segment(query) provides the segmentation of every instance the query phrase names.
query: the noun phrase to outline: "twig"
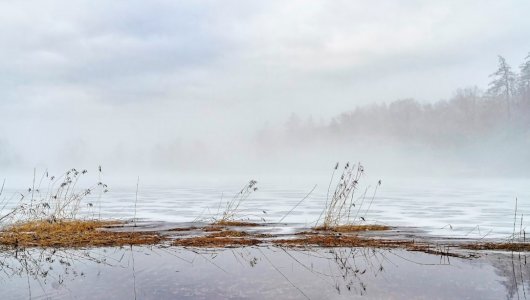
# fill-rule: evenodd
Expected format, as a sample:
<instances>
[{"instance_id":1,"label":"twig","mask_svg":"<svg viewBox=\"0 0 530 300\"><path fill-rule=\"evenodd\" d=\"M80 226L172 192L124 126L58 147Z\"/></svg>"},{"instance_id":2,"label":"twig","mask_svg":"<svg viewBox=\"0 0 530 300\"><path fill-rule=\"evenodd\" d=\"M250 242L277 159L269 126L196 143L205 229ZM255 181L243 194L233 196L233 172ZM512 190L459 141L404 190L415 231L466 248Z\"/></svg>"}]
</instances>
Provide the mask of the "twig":
<instances>
[{"instance_id":1,"label":"twig","mask_svg":"<svg viewBox=\"0 0 530 300\"><path fill-rule=\"evenodd\" d=\"M307 299L310 299L303 291L290 280L289 279L289 278L280 271L270 260L262 251L262 250L258 248L258 249L262 254L263 256L275 270L295 288Z\"/></svg>"},{"instance_id":2,"label":"twig","mask_svg":"<svg viewBox=\"0 0 530 300\"><path fill-rule=\"evenodd\" d=\"M2 186L0 189L0 197L2 195L4 188L6 179L4 177L3 181Z\"/></svg>"},{"instance_id":3,"label":"twig","mask_svg":"<svg viewBox=\"0 0 530 300\"><path fill-rule=\"evenodd\" d=\"M139 184L139 175L137 179L136 192L135 197L134 212L134 216L133 221L134 219L134 227L138 226L137 225L136 215L137 211L138 192Z\"/></svg>"},{"instance_id":4,"label":"twig","mask_svg":"<svg viewBox=\"0 0 530 300\"><path fill-rule=\"evenodd\" d=\"M517 216L517 206L518 206L517 204L518 200L516 196L515 207L514 222L512 238L512 242L514 241L515 237L516 220Z\"/></svg>"},{"instance_id":5,"label":"twig","mask_svg":"<svg viewBox=\"0 0 530 300\"><path fill-rule=\"evenodd\" d=\"M310 196L315 189L316 189L317 185L315 185L307 195L302 199L288 212L277 222L280 223L284 220L285 216L286 217L295 209L306 199Z\"/></svg>"}]
</instances>

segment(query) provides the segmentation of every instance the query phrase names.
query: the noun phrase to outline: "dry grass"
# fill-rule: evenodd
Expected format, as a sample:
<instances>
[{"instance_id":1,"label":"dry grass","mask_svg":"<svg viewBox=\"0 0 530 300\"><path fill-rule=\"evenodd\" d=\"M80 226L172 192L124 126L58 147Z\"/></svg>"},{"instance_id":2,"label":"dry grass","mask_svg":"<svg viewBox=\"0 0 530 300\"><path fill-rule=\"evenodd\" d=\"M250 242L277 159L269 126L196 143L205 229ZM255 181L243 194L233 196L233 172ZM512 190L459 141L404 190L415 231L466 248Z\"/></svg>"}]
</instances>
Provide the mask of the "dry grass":
<instances>
[{"instance_id":1,"label":"dry grass","mask_svg":"<svg viewBox=\"0 0 530 300\"><path fill-rule=\"evenodd\" d=\"M240 212L240 207L242 203L249 199L253 192L256 192L258 189L257 185L257 181L251 179L231 200L227 202L226 206L220 217L216 218L216 222L213 224L221 225L225 222L234 222L236 217Z\"/></svg>"},{"instance_id":2,"label":"dry grass","mask_svg":"<svg viewBox=\"0 0 530 300\"><path fill-rule=\"evenodd\" d=\"M255 233L249 233L242 231L228 230L224 230L222 231L217 232L207 235L210 237L241 237L262 238L270 238L275 237L275 236L271 234L267 234L259 233L261 234Z\"/></svg>"},{"instance_id":3,"label":"dry grass","mask_svg":"<svg viewBox=\"0 0 530 300\"><path fill-rule=\"evenodd\" d=\"M249 227L260 226L258 223L241 221L229 220L221 220L214 223L213 224L213 225L218 226L230 226Z\"/></svg>"},{"instance_id":4,"label":"dry grass","mask_svg":"<svg viewBox=\"0 0 530 300\"><path fill-rule=\"evenodd\" d=\"M225 227L221 226L212 225L208 226L204 227L203 226L202 231L207 232L215 232L220 231L225 229Z\"/></svg>"},{"instance_id":5,"label":"dry grass","mask_svg":"<svg viewBox=\"0 0 530 300\"><path fill-rule=\"evenodd\" d=\"M99 218L101 194L108 192L107 185L101 182L101 165L98 169L98 182L91 187L81 189L77 187L81 177L86 174L87 170L78 171L74 168L67 171L59 177L51 176L46 171L38 181L35 175L32 184L25 194L21 194L20 202L7 215L0 217L0 221L5 221L0 229L0 245L15 247L40 247L69 248L158 244L165 239L157 232L131 232L103 230L107 227L113 227L122 225L122 223L114 221L103 221ZM98 203L87 202L86 197L94 192L99 192ZM84 214L91 215L90 219L80 219L76 217L85 206L87 210ZM95 203L99 206L96 219Z\"/></svg>"},{"instance_id":6,"label":"dry grass","mask_svg":"<svg viewBox=\"0 0 530 300\"><path fill-rule=\"evenodd\" d=\"M324 231L339 232L343 233L350 232L371 231L383 231L391 229L391 227L382 225L340 225L336 226L330 226L332 227L321 226L313 228L314 230L319 231Z\"/></svg>"},{"instance_id":7,"label":"dry grass","mask_svg":"<svg viewBox=\"0 0 530 300\"><path fill-rule=\"evenodd\" d=\"M230 230L218 230L220 231L213 232L205 236L194 237L178 239L173 242L173 245L177 246L194 247L221 248L232 247L251 246L261 244L263 241L259 238L265 238L272 237L272 235L264 234L253 234L242 231Z\"/></svg>"},{"instance_id":8,"label":"dry grass","mask_svg":"<svg viewBox=\"0 0 530 300\"><path fill-rule=\"evenodd\" d=\"M172 228L167 231L174 232L182 232L196 230L200 228L198 228L193 226L191 227L182 227Z\"/></svg>"},{"instance_id":9,"label":"dry grass","mask_svg":"<svg viewBox=\"0 0 530 300\"><path fill-rule=\"evenodd\" d=\"M249 236L249 234L245 232L241 231L226 230L224 231L215 232L213 233L208 235L208 237L244 237Z\"/></svg>"},{"instance_id":10,"label":"dry grass","mask_svg":"<svg viewBox=\"0 0 530 300\"><path fill-rule=\"evenodd\" d=\"M120 232L104 230L102 229L121 224L113 221L99 221L65 220L56 222L42 221L33 221L15 224L0 231L0 245L15 247L66 247L71 248L90 247L113 246L136 245L148 245L160 243L163 239L158 233L148 232Z\"/></svg>"},{"instance_id":11,"label":"dry grass","mask_svg":"<svg viewBox=\"0 0 530 300\"><path fill-rule=\"evenodd\" d=\"M251 238L242 238L226 237L204 236L205 237L200 237L180 239L173 241L173 246L196 247L219 248L234 247L251 246L260 244L262 242L260 240Z\"/></svg>"},{"instance_id":12,"label":"dry grass","mask_svg":"<svg viewBox=\"0 0 530 300\"><path fill-rule=\"evenodd\" d=\"M355 236L333 235L314 235L312 236L306 236L302 238L275 240L273 243L278 246L297 247L317 246L320 247L363 247L386 248L406 248L414 243L407 241L400 241L376 239L366 239Z\"/></svg>"},{"instance_id":13,"label":"dry grass","mask_svg":"<svg viewBox=\"0 0 530 300\"><path fill-rule=\"evenodd\" d=\"M462 245L461 248L465 249L474 250L497 250L510 251L523 252L530 251L530 243L518 243L514 242L514 243L509 242L511 243L506 242L508 243L479 243Z\"/></svg>"},{"instance_id":14,"label":"dry grass","mask_svg":"<svg viewBox=\"0 0 530 300\"><path fill-rule=\"evenodd\" d=\"M34 175L32 185L25 191L19 193L20 198L14 207L9 212L0 214L0 220L7 224L14 224L22 222L29 222L45 220L54 222L56 221L76 219L78 215L82 214L86 216L91 214L93 219L97 215L100 220L101 206L101 196L108 191L108 186L101 181L102 174L101 167L99 167L98 182L88 187L82 188L79 187L82 178L89 172L86 170L78 170L74 168L68 170L60 176L49 175L47 171L43 173L39 180L36 176L36 170L34 170ZM88 202L87 196L93 194L97 194L97 203Z\"/></svg>"}]
</instances>

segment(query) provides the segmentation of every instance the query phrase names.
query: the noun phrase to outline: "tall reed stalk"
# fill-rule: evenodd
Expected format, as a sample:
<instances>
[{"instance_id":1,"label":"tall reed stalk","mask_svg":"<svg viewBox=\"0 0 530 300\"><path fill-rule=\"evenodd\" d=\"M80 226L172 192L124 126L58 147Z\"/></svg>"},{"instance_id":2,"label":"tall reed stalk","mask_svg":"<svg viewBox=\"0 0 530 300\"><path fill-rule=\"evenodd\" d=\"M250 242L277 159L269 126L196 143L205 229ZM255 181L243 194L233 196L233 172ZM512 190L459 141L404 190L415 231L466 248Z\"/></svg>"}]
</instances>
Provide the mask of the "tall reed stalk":
<instances>
[{"instance_id":1,"label":"tall reed stalk","mask_svg":"<svg viewBox=\"0 0 530 300\"><path fill-rule=\"evenodd\" d=\"M364 210L364 215L362 209L369 187L367 187L362 195L356 198L356 193L360 187L360 182L365 172L362 164L350 164L348 161L342 169L342 172L336 184L333 194L330 195L331 188L336 171L340 167L337 162L328 188L328 194L326 198L325 208L322 213L323 217L322 223L319 227L326 228L331 228L343 225L349 225L361 221L365 221L365 217L373 202L377 191L377 186L369 204L368 208ZM318 217L317 226L320 221L322 217ZM378 186L382 183L379 180Z\"/></svg>"},{"instance_id":2,"label":"tall reed stalk","mask_svg":"<svg viewBox=\"0 0 530 300\"><path fill-rule=\"evenodd\" d=\"M239 213L239 209L242 203L246 201L250 197L252 193L258 190L257 184L257 180L251 180L229 201L228 201L226 206L221 216L217 221L219 223L226 222L234 220L235 216Z\"/></svg>"},{"instance_id":3,"label":"tall reed stalk","mask_svg":"<svg viewBox=\"0 0 530 300\"><path fill-rule=\"evenodd\" d=\"M92 185L87 188L79 188L78 185L82 177L89 172L86 170L78 170L73 167L60 176L54 176L45 171L37 185L36 178L36 171L34 170L33 182L30 188L24 193L20 193L18 202L14 206L7 214L0 216L0 220L7 221L10 223L16 222L35 221L44 221L54 222L67 219L75 219L79 214L84 205L83 201L95 190L99 188L102 194L108 192L107 185L100 181L96 184ZM42 187L43 181L48 183L44 191ZM86 201L86 206L93 207L92 203Z\"/></svg>"}]
</instances>

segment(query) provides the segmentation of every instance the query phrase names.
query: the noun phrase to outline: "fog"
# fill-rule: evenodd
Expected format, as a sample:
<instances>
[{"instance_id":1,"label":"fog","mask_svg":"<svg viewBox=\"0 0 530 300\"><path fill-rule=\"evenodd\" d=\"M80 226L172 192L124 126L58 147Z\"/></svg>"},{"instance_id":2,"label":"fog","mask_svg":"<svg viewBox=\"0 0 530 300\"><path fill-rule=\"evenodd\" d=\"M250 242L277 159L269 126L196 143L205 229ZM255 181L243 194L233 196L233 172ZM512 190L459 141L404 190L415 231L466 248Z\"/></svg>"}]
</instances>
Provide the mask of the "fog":
<instances>
[{"instance_id":1,"label":"fog","mask_svg":"<svg viewBox=\"0 0 530 300\"><path fill-rule=\"evenodd\" d=\"M28 180L34 169L59 171L71 167L95 169L101 164L108 175L134 184L137 175L150 182L180 182L192 178L245 180L249 178L261 179L300 178L314 174L328 176L336 161L362 161L373 177L405 176L524 177L530 176L528 86L521 85L530 48L528 13L530 5L527 1L382 1L376 3L343 1L148 1L75 1L3 1L0 10L0 178ZM505 58L514 74L509 94L490 89L497 78L489 76L499 69L498 54Z\"/></svg>"}]
</instances>

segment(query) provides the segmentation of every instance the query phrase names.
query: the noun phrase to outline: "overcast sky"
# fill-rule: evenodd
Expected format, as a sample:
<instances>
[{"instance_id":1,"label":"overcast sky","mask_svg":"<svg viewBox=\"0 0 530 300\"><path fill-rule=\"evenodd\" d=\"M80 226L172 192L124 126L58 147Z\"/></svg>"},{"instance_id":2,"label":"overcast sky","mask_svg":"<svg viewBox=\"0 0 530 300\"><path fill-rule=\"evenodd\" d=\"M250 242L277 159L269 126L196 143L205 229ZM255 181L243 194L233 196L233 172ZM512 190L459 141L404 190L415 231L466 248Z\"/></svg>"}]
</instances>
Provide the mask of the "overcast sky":
<instances>
[{"instance_id":1,"label":"overcast sky","mask_svg":"<svg viewBox=\"0 0 530 300\"><path fill-rule=\"evenodd\" d=\"M251 132L270 123L283 122L291 112L326 118L359 105L411 97L426 102L450 97L456 88L474 85L485 87L497 63L496 55L501 54L516 68L530 50L530 1L247 1L48 1L0 0L0 165L22 160L29 165L48 165L62 159L72 161L88 156L123 158L127 148L165 147L183 141L207 141L212 138L231 140L240 132Z\"/></svg>"}]
</instances>

